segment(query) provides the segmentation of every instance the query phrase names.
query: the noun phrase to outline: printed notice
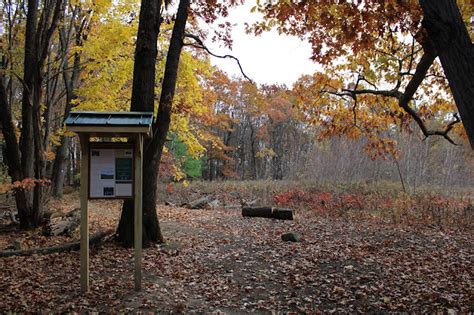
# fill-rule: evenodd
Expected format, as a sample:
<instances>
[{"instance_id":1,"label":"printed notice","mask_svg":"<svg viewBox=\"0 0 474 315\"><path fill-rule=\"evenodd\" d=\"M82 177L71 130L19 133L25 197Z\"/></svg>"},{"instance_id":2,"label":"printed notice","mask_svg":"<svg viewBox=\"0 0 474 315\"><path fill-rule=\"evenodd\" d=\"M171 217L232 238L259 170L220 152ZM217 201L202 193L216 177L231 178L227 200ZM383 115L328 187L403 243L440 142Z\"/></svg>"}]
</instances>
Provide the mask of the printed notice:
<instances>
[{"instance_id":1,"label":"printed notice","mask_svg":"<svg viewBox=\"0 0 474 315\"><path fill-rule=\"evenodd\" d=\"M90 156L90 198L105 198L128 197L133 197L133 151L131 148L127 149L101 148L92 148Z\"/></svg>"},{"instance_id":2,"label":"printed notice","mask_svg":"<svg viewBox=\"0 0 474 315\"><path fill-rule=\"evenodd\" d=\"M116 180L119 181L132 181L132 173L133 167L132 169L133 162L132 158L116 158L115 161L115 168Z\"/></svg>"}]
</instances>

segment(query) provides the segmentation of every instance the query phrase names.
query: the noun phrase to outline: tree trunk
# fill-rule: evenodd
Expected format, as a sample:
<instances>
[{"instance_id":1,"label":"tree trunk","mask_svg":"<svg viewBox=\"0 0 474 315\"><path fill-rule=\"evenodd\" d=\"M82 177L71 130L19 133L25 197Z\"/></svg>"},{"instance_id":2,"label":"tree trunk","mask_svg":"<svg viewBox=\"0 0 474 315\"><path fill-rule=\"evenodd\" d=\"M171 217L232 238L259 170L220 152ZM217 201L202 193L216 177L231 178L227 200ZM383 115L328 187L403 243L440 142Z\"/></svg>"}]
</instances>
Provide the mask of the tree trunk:
<instances>
[{"instance_id":1,"label":"tree trunk","mask_svg":"<svg viewBox=\"0 0 474 315\"><path fill-rule=\"evenodd\" d=\"M28 9L26 25L25 38L24 72L23 79L22 112L22 131L20 140L21 158L23 173L24 178L32 178L34 175L34 150L33 127L33 109L32 100L34 92L33 90L36 61L36 49L35 45L36 39L36 31L38 8L38 0L28 0Z\"/></svg>"},{"instance_id":2,"label":"tree trunk","mask_svg":"<svg viewBox=\"0 0 474 315\"><path fill-rule=\"evenodd\" d=\"M80 241L75 241L77 242L68 243L51 247L34 248L30 249L23 250L5 251L0 251L0 257L23 256L39 255L64 252L72 251L76 251L80 249ZM110 233L109 231L105 232L101 232L93 236L89 240L89 245L91 246L101 244Z\"/></svg>"},{"instance_id":3,"label":"tree trunk","mask_svg":"<svg viewBox=\"0 0 474 315\"><path fill-rule=\"evenodd\" d=\"M2 131L6 146L6 159L8 167L8 172L13 182L17 181L21 181L23 177L20 159L20 151L11 114L11 108L8 101L4 84L4 79L3 75L0 75L0 117L2 125ZM18 212L22 211L23 215L28 213L27 208L28 210L27 196L25 191L21 189L17 189L15 192L15 200Z\"/></svg>"},{"instance_id":4,"label":"tree trunk","mask_svg":"<svg viewBox=\"0 0 474 315\"><path fill-rule=\"evenodd\" d=\"M22 128L20 140L21 160L22 178L34 178L34 158L35 152L33 126L33 115L34 79L37 65L36 60L36 36L38 8L38 0L28 0L28 9L26 22L25 39L24 69L23 80L22 111ZM33 215L33 195L32 191L23 191L25 198L21 206L17 205L20 223L21 228L25 229L37 226L37 222L34 222Z\"/></svg>"},{"instance_id":5,"label":"tree trunk","mask_svg":"<svg viewBox=\"0 0 474 315\"><path fill-rule=\"evenodd\" d=\"M20 160L20 149L17 141L13 119L11 113L11 108L8 100L4 83L4 78L2 74L0 74L0 116L2 127L2 131L6 146L6 160L8 164L8 172L13 181L18 181L22 179L22 176Z\"/></svg>"},{"instance_id":6,"label":"tree trunk","mask_svg":"<svg viewBox=\"0 0 474 315\"><path fill-rule=\"evenodd\" d=\"M56 102L55 97L58 97L58 86L59 76L52 73L52 69L51 65L52 63L51 52L49 52L47 60L47 68L45 76L45 89L44 106L45 108L42 115L43 116L44 126L43 125L44 131L43 146L46 150L49 147L52 130L53 116L54 107Z\"/></svg>"},{"instance_id":7,"label":"tree trunk","mask_svg":"<svg viewBox=\"0 0 474 315\"><path fill-rule=\"evenodd\" d=\"M252 173L250 178L255 180L258 179L257 172L257 167L256 154L257 156L256 147L256 132L251 120L249 120L250 132L250 143L251 163L251 171Z\"/></svg>"},{"instance_id":8,"label":"tree trunk","mask_svg":"<svg viewBox=\"0 0 474 315\"><path fill-rule=\"evenodd\" d=\"M140 12L139 23L135 55L132 92L131 107L131 111L143 111L154 112L154 98L155 78L156 70L155 66L157 54L157 42L161 20L160 10L162 5L162 0L142 0ZM148 150L151 140L145 139L144 146L145 150L143 168L143 242L146 246L149 242L162 242L163 240L159 226L155 205L149 202L150 198L156 199L156 181L152 178L157 176L158 168L155 161L149 158ZM126 246L133 246L134 232L134 201L126 200L123 205L122 212L117 232L119 241Z\"/></svg>"},{"instance_id":9,"label":"tree trunk","mask_svg":"<svg viewBox=\"0 0 474 315\"><path fill-rule=\"evenodd\" d=\"M268 206L265 206L261 207L243 207L242 210L242 216L247 217L256 217L269 218L273 218L273 207Z\"/></svg>"},{"instance_id":10,"label":"tree trunk","mask_svg":"<svg viewBox=\"0 0 474 315\"><path fill-rule=\"evenodd\" d=\"M147 160L147 155L145 152L143 167L143 222L143 233L142 238L143 242L143 246L147 247L152 243L162 243L164 240L160 227L156 211L156 192L158 171L159 163L155 160ZM118 239L124 246L129 247L133 246L134 234L134 204L133 200L125 200L123 204L121 217L117 231Z\"/></svg>"},{"instance_id":11,"label":"tree trunk","mask_svg":"<svg viewBox=\"0 0 474 315\"><path fill-rule=\"evenodd\" d=\"M69 150L69 147L71 142L71 138L67 136L61 135L61 143L56 150L55 160L54 160L52 176L52 195L59 198L62 197L63 193L64 184L66 176L67 159Z\"/></svg>"},{"instance_id":12,"label":"tree trunk","mask_svg":"<svg viewBox=\"0 0 474 315\"><path fill-rule=\"evenodd\" d=\"M41 73L38 67L34 80L34 90L32 119L34 146L34 174L36 179L44 179L45 177L46 165L41 126L41 113L40 104L42 96L42 84L43 82ZM43 185L36 184L33 191L33 207L31 215L31 226L36 227L42 225L44 220L43 219L44 213L43 196L44 192Z\"/></svg>"},{"instance_id":13,"label":"tree trunk","mask_svg":"<svg viewBox=\"0 0 474 315\"><path fill-rule=\"evenodd\" d=\"M187 19L190 0L181 0L179 5L174 27L167 56L159 106L156 120L153 125L153 138L145 144L143 179L143 242L145 247L151 242L163 242L164 240L159 225L156 209L156 193L158 178L158 172L163 148L170 124L172 104L175 92L180 56L183 45L183 38ZM134 241L128 237L133 234L133 221L125 219L133 216L133 206L129 203L124 203L122 214L118 230L119 240L126 245L131 245ZM153 96L148 102L153 106ZM149 89L147 93L153 93L154 89ZM132 104L133 106L134 95L132 91ZM139 47L137 39L137 53ZM154 66L155 59L153 59L153 72ZM151 80L147 83L155 81ZM132 106L132 110L136 110ZM135 97L142 97L143 95Z\"/></svg>"},{"instance_id":14,"label":"tree trunk","mask_svg":"<svg viewBox=\"0 0 474 315\"><path fill-rule=\"evenodd\" d=\"M23 178L29 178L44 179L46 169L41 118L41 108L43 75L42 70L49 51L51 49L50 40L57 25L60 16L62 5L62 0L49 2L43 6L41 17L38 24L38 0L29 0L26 23L23 83L22 108L22 130L20 142L22 174ZM43 223L43 186L36 184L33 191L24 191L25 200L21 200L21 204L17 204L20 221L20 227L25 228L37 227Z\"/></svg>"},{"instance_id":15,"label":"tree trunk","mask_svg":"<svg viewBox=\"0 0 474 315\"><path fill-rule=\"evenodd\" d=\"M424 13L423 25L426 29L436 49L455 101L472 148L474 149L474 47L462 18L455 0L441 0L437 1L419 0Z\"/></svg>"},{"instance_id":16,"label":"tree trunk","mask_svg":"<svg viewBox=\"0 0 474 315\"><path fill-rule=\"evenodd\" d=\"M61 143L57 148L53 167L52 182L52 195L56 197L61 197L63 194L64 183L66 175L67 159L71 141L71 137L63 135L61 137ZM64 115L64 119L68 115L72 107L72 103L76 96L74 91L81 71L80 63L81 59L79 53L75 53L72 73L69 76L67 72L68 65L67 58L64 62L63 69L63 78L66 90L66 105ZM82 42L82 34L78 33L76 36L76 45L80 46ZM65 38L62 42L62 47L64 52L67 52L68 40Z\"/></svg>"}]
</instances>

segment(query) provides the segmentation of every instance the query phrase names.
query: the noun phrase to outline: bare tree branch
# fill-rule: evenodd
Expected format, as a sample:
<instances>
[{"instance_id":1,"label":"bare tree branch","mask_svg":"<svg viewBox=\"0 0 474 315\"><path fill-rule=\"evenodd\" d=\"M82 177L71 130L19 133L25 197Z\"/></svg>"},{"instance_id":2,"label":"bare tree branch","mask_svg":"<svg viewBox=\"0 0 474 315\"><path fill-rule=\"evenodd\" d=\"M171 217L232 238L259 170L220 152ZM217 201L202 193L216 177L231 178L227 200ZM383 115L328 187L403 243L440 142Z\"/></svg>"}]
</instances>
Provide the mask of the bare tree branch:
<instances>
[{"instance_id":1,"label":"bare tree branch","mask_svg":"<svg viewBox=\"0 0 474 315\"><path fill-rule=\"evenodd\" d=\"M217 58L225 59L228 58L235 60L237 63L243 76L250 82L253 83L253 79L252 81L244 72L240 62L238 58L232 55L227 54L225 55L218 55L213 53L207 48L199 37L195 35L187 33L185 33L184 36L192 39L197 43L185 43L182 45L187 46L191 46L196 48L203 49L209 54Z\"/></svg>"},{"instance_id":2,"label":"bare tree branch","mask_svg":"<svg viewBox=\"0 0 474 315\"><path fill-rule=\"evenodd\" d=\"M421 83L426 78L428 70L436 58L436 54L434 50L430 49L424 49L425 52L417 66L414 74L406 87L404 93L400 92L397 88L390 90L362 89L356 89L361 79L359 77L354 89L342 89L341 92L337 91L320 91L326 93L327 93L341 97L351 97L355 102L357 98L357 95L368 94L377 95L396 98L400 107L413 118L426 138L434 135L443 137L451 143L457 145L450 137L449 133L456 124L460 122L460 119L456 113L452 116L456 118L448 124L445 129L441 131L437 130L429 130L426 126L424 122L415 109L411 108L409 104ZM355 116L357 101L352 109Z\"/></svg>"},{"instance_id":3,"label":"bare tree branch","mask_svg":"<svg viewBox=\"0 0 474 315\"><path fill-rule=\"evenodd\" d=\"M363 81L370 85L371 86L375 89L377 89L377 86L366 78L365 76L361 76L361 81Z\"/></svg>"},{"instance_id":4,"label":"bare tree branch","mask_svg":"<svg viewBox=\"0 0 474 315\"><path fill-rule=\"evenodd\" d=\"M345 95L354 95L369 94L378 95L382 96L399 98L403 94L399 91L397 90L384 90L364 89L353 90L351 89L343 89L340 91L348 93Z\"/></svg>"}]
</instances>

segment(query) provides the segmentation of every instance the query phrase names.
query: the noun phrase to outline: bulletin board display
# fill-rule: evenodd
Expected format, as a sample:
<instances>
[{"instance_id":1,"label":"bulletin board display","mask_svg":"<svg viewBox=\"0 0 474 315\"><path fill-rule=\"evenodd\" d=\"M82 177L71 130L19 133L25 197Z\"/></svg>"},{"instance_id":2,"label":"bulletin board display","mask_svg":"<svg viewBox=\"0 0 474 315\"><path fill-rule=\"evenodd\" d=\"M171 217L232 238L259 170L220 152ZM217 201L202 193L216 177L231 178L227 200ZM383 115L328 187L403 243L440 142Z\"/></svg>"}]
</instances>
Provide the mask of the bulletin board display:
<instances>
[{"instance_id":1,"label":"bulletin board display","mask_svg":"<svg viewBox=\"0 0 474 315\"><path fill-rule=\"evenodd\" d=\"M133 198L134 188L134 149L132 144L124 143L91 143L90 151L89 176L89 199L122 199Z\"/></svg>"}]
</instances>

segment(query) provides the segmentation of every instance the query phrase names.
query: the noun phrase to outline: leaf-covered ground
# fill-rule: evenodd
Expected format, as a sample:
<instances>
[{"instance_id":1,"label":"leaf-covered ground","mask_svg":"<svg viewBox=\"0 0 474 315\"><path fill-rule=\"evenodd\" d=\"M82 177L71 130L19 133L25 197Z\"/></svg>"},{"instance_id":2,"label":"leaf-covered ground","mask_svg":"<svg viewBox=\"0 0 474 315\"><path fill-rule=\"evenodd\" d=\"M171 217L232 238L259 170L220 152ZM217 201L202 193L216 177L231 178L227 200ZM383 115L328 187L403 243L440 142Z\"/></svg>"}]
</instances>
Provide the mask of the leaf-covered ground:
<instances>
[{"instance_id":1,"label":"leaf-covered ground","mask_svg":"<svg viewBox=\"0 0 474 315\"><path fill-rule=\"evenodd\" d=\"M423 312L444 311L472 312L474 300L473 232L457 232L433 228L407 227L364 221L323 218L301 210L294 222L242 217L239 209L193 210L160 206L158 211L164 233L168 241L166 245L145 249L143 262L144 270L143 290L139 293L133 292L133 249L122 249L112 241L91 250L91 292L81 295L79 288L79 252L63 253L38 256L0 258L0 310L37 312L94 310L111 312L136 310L190 312L213 312L220 311L232 313L281 311L311 312L318 311L366 312L395 311ZM119 212L119 202L95 202L91 203L93 231L115 227ZM38 231L17 233L4 233L0 235L3 246L14 238L20 239L24 248L58 243L58 238L41 239ZM303 239L298 243L285 243L280 238L284 232L299 232ZM71 198L55 205L69 210L77 206L77 199Z\"/></svg>"}]
</instances>

